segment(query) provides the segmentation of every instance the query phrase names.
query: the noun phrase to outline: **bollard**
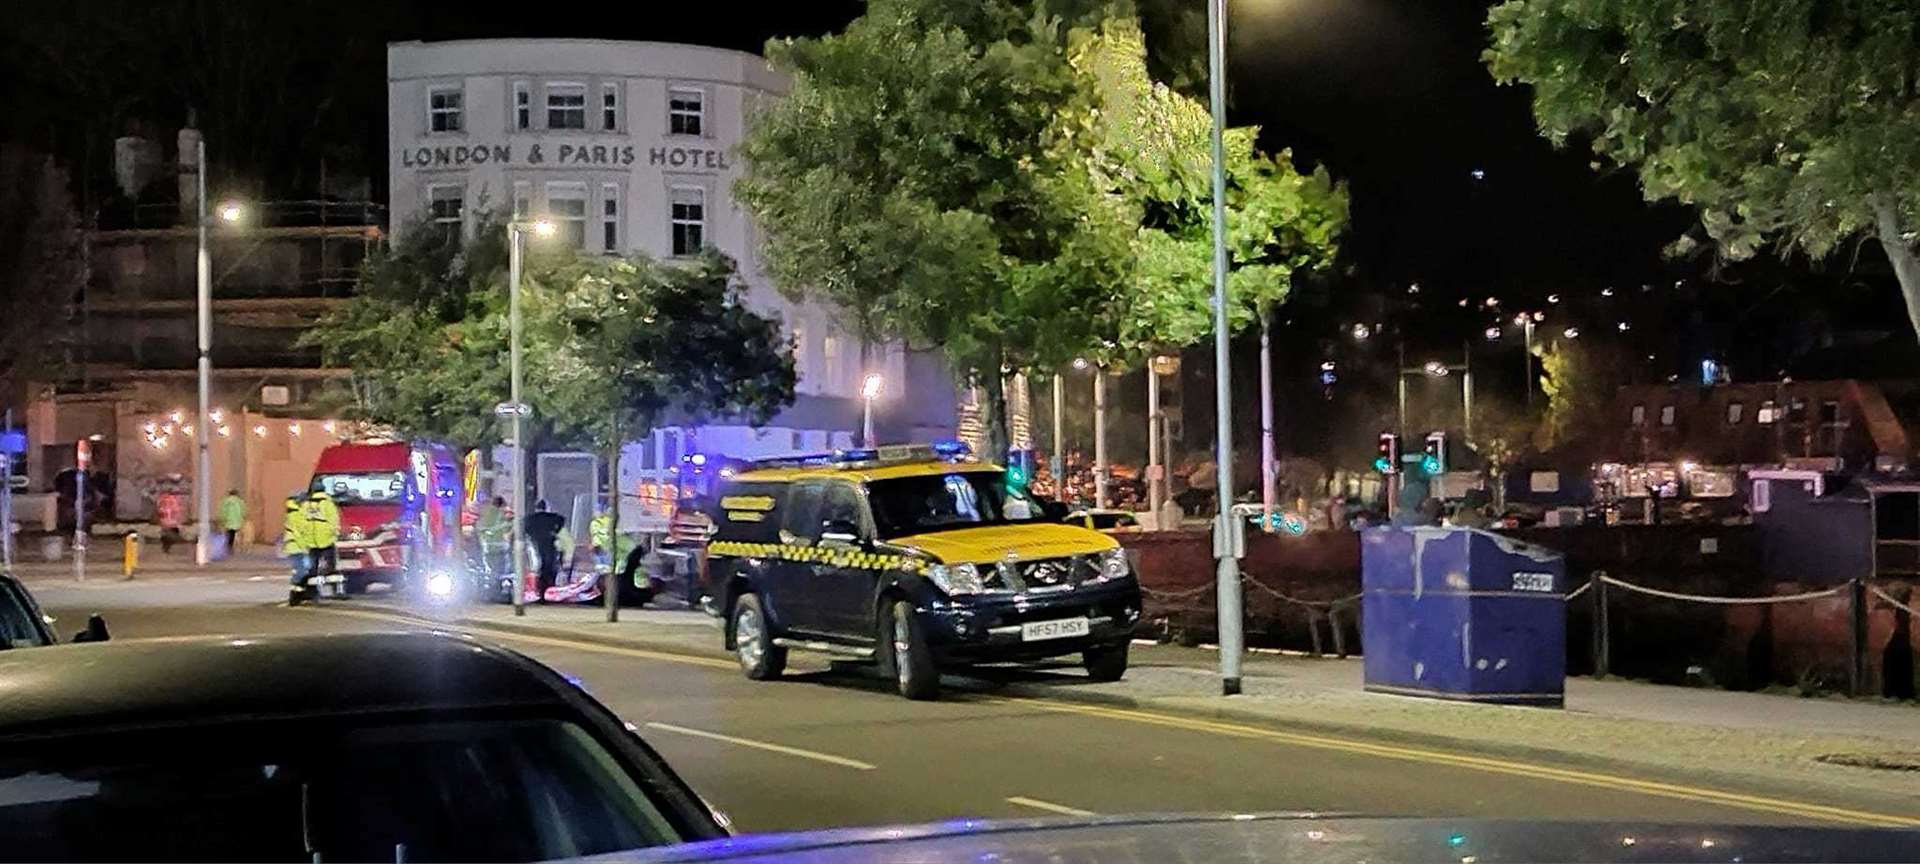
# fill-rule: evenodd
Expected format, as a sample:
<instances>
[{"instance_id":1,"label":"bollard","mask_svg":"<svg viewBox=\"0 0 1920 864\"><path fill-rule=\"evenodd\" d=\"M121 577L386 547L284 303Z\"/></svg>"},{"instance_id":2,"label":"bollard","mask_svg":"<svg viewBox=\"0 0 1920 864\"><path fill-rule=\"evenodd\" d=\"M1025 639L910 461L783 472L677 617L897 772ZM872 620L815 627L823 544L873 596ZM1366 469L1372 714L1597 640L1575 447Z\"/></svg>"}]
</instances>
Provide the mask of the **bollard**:
<instances>
[{"instance_id":1,"label":"bollard","mask_svg":"<svg viewBox=\"0 0 1920 864\"><path fill-rule=\"evenodd\" d=\"M1861 696L1866 680L1867 648L1867 611L1866 586L1865 581L1857 577L1849 581L1850 613L1850 659L1848 679L1848 691L1850 696Z\"/></svg>"},{"instance_id":2,"label":"bollard","mask_svg":"<svg viewBox=\"0 0 1920 864\"><path fill-rule=\"evenodd\" d=\"M132 580L135 576L139 560L140 537L137 532L130 531L123 537L123 556L122 567L123 579Z\"/></svg>"},{"instance_id":3,"label":"bollard","mask_svg":"<svg viewBox=\"0 0 1920 864\"><path fill-rule=\"evenodd\" d=\"M1596 570L1590 576L1590 593L1592 597L1592 631L1594 675L1596 679L1605 678L1610 672L1610 630L1606 596L1607 586L1604 580L1605 572Z\"/></svg>"}]
</instances>

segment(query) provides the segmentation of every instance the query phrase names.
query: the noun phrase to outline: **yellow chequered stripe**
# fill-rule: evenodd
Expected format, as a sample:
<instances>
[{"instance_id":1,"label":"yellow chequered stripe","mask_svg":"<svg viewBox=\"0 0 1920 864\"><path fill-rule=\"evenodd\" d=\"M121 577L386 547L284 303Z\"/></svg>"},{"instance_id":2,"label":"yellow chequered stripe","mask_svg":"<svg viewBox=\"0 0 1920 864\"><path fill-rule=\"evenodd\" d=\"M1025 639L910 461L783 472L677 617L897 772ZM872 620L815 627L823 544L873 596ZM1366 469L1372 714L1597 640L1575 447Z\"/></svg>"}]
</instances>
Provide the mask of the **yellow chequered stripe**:
<instances>
[{"instance_id":1,"label":"yellow chequered stripe","mask_svg":"<svg viewBox=\"0 0 1920 864\"><path fill-rule=\"evenodd\" d=\"M796 544L720 541L709 544L709 553L718 556L768 558L866 570L901 570L915 573L922 568L923 562L919 559L909 556L850 549L823 548Z\"/></svg>"}]
</instances>

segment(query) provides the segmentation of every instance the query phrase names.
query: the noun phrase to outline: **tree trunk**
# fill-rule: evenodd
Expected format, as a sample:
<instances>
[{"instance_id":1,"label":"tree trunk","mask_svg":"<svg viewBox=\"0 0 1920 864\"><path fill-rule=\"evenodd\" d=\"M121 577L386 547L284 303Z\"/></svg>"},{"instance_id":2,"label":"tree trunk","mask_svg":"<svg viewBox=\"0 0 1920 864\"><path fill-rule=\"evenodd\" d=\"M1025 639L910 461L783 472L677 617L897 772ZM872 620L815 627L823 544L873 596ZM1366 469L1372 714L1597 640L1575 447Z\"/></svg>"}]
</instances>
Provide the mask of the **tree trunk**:
<instances>
[{"instance_id":1,"label":"tree trunk","mask_svg":"<svg viewBox=\"0 0 1920 864\"><path fill-rule=\"evenodd\" d=\"M1876 232L1881 244L1892 264L1916 338L1920 340L1920 258L1903 237L1898 213L1894 202L1885 195L1875 195L1871 201L1876 218Z\"/></svg>"},{"instance_id":2,"label":"tree trunk","mask_svg":"<svg viewBox=\"0 0 1920 864\"><path fill-rule=\"evenodd\" d=\"M984 379L987 400L986 435L986 453L978 455L983 459L995 463L1002 463L1007 458L1010 438L1009 432L1008 405L1005 390L1005 380L1001 373L996 353L995 363Z\"/></svg>"}]
</instances>

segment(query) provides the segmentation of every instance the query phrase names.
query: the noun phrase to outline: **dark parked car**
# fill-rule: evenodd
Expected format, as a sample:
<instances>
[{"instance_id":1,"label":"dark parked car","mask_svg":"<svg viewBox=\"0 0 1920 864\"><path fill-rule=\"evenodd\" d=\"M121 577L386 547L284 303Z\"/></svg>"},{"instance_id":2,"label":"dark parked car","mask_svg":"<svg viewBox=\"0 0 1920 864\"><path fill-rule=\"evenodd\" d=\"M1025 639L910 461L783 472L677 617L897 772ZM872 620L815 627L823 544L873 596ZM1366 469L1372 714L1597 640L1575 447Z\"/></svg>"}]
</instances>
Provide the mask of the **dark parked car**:
<instances>
[{"instance_id":1,"label":"dark parked car","mask_svg":"<svg viewBox=\"0 0 1920 864\"><path fill-rule=\"evenodd\" d=\"M784 864L971 864L1049 864L1073 862L1206 862L1210 864L1408 862L1491 864L1498 862L1874 862L1913 861L1920 852L1920 830L1791 826L1737 826L1453 819L1325 818L1283 814L1236 814L1212 816L1106 817L1071 820L984 821L952 820L929 825L756 836L596 859L611 862L780 862Z\"/></svg>"},{"instance_id":2,"label":"dark parked car","mask_svg":"<svg viewBox=\"0 0 1920 864\"><path fill-rule=\"evenodd\" d=\"M721 821L629 728L575 685L519 654L462 637L419 633L131 641L0 655L0 691L6 694L0 732L0 856L25 860L529 861L597 854L725 836Z\"/></svg>"},{"instance_id":3,"label":"dark parked car","mask_svg":"<svg viewBox=\"0 0 1920 864\"><path fill-rule=\"evenodd\" d=\"M54 621L43 613L37 603L21 582L11 575L0 574L0 650L19 648L42 647L57 644L59 640L52 628ZM87 629L74 634L73 642L105 641L109 636L104 620L98 615L92 615L88 622Z\"/></svg>"}]
</instances>

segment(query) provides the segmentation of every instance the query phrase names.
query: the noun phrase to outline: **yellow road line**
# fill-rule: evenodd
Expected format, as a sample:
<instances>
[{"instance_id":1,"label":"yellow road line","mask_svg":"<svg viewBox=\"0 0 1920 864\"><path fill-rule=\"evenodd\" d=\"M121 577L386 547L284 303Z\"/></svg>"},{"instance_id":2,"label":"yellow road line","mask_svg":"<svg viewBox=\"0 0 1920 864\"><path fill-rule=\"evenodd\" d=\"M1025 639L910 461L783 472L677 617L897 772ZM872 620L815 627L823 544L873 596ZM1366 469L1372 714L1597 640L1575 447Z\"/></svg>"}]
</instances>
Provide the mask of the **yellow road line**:
<instances>
[{"instance_id":1,"label":"yellow road line","mask_svg":"<svg viewBox=\"0 0 1920 864\"><path fill-rule=\"evenodd\" d=\"M1086 810L1036 799L1018 796L1014 796L1003 799L1007 802L1015 805L1063 815L1083 817L1097 815L1094 811Z\"/></svg>"},{"instance_id":2,"label":"yellow road line","mask_svg":"<svg viewBox=\"0 0 1920 864\"><path fill-rule=\"evenodd\" d=\"M1052 701L1028 697L987 697L991 700L1050 712L1079 714L1233 737L1268 740L1300 746L1455 767L1632 792L1817 819L1889 827L1920 827L1920 817L1895 815L1720 790L1445 751L1289 732L1242 724L1178 716L1146 711Z\"/></svg>"},{"instance_id":3,"label":"yellow road line","mask_svg":"<svg viewBox=\"0 0 1920 864\"><path fill-rule=\"evenodd\" d=\"M855 759L758 740L734 736L659 722L646 722L647 728L718 741L761 750L808 759L860 770L875 770L875 765Z\"/></svg>"},{"instance_id":4,"label":"yellow road line","mask_svg":"<svg viewBox=\"0 0 1920 864\"><path fill-rule=\"evenodd\" d=\"M1232 737L1265 740L1306 747L1505 774L1821 820L1885 827L1920 828L1920 816L1898 815L1615 775L1463 753L1285 731L1243 724L1145 711L1025 697L986 696L985 700L1057 713L1069 713ZM578 650L732 670L738 667L733 662L695 655L611 646L567 639L526 635L487 629L488 636ZM323 607L320 611L419 625L421 619L356 610Z\"/></svg>"}]
</instances>

